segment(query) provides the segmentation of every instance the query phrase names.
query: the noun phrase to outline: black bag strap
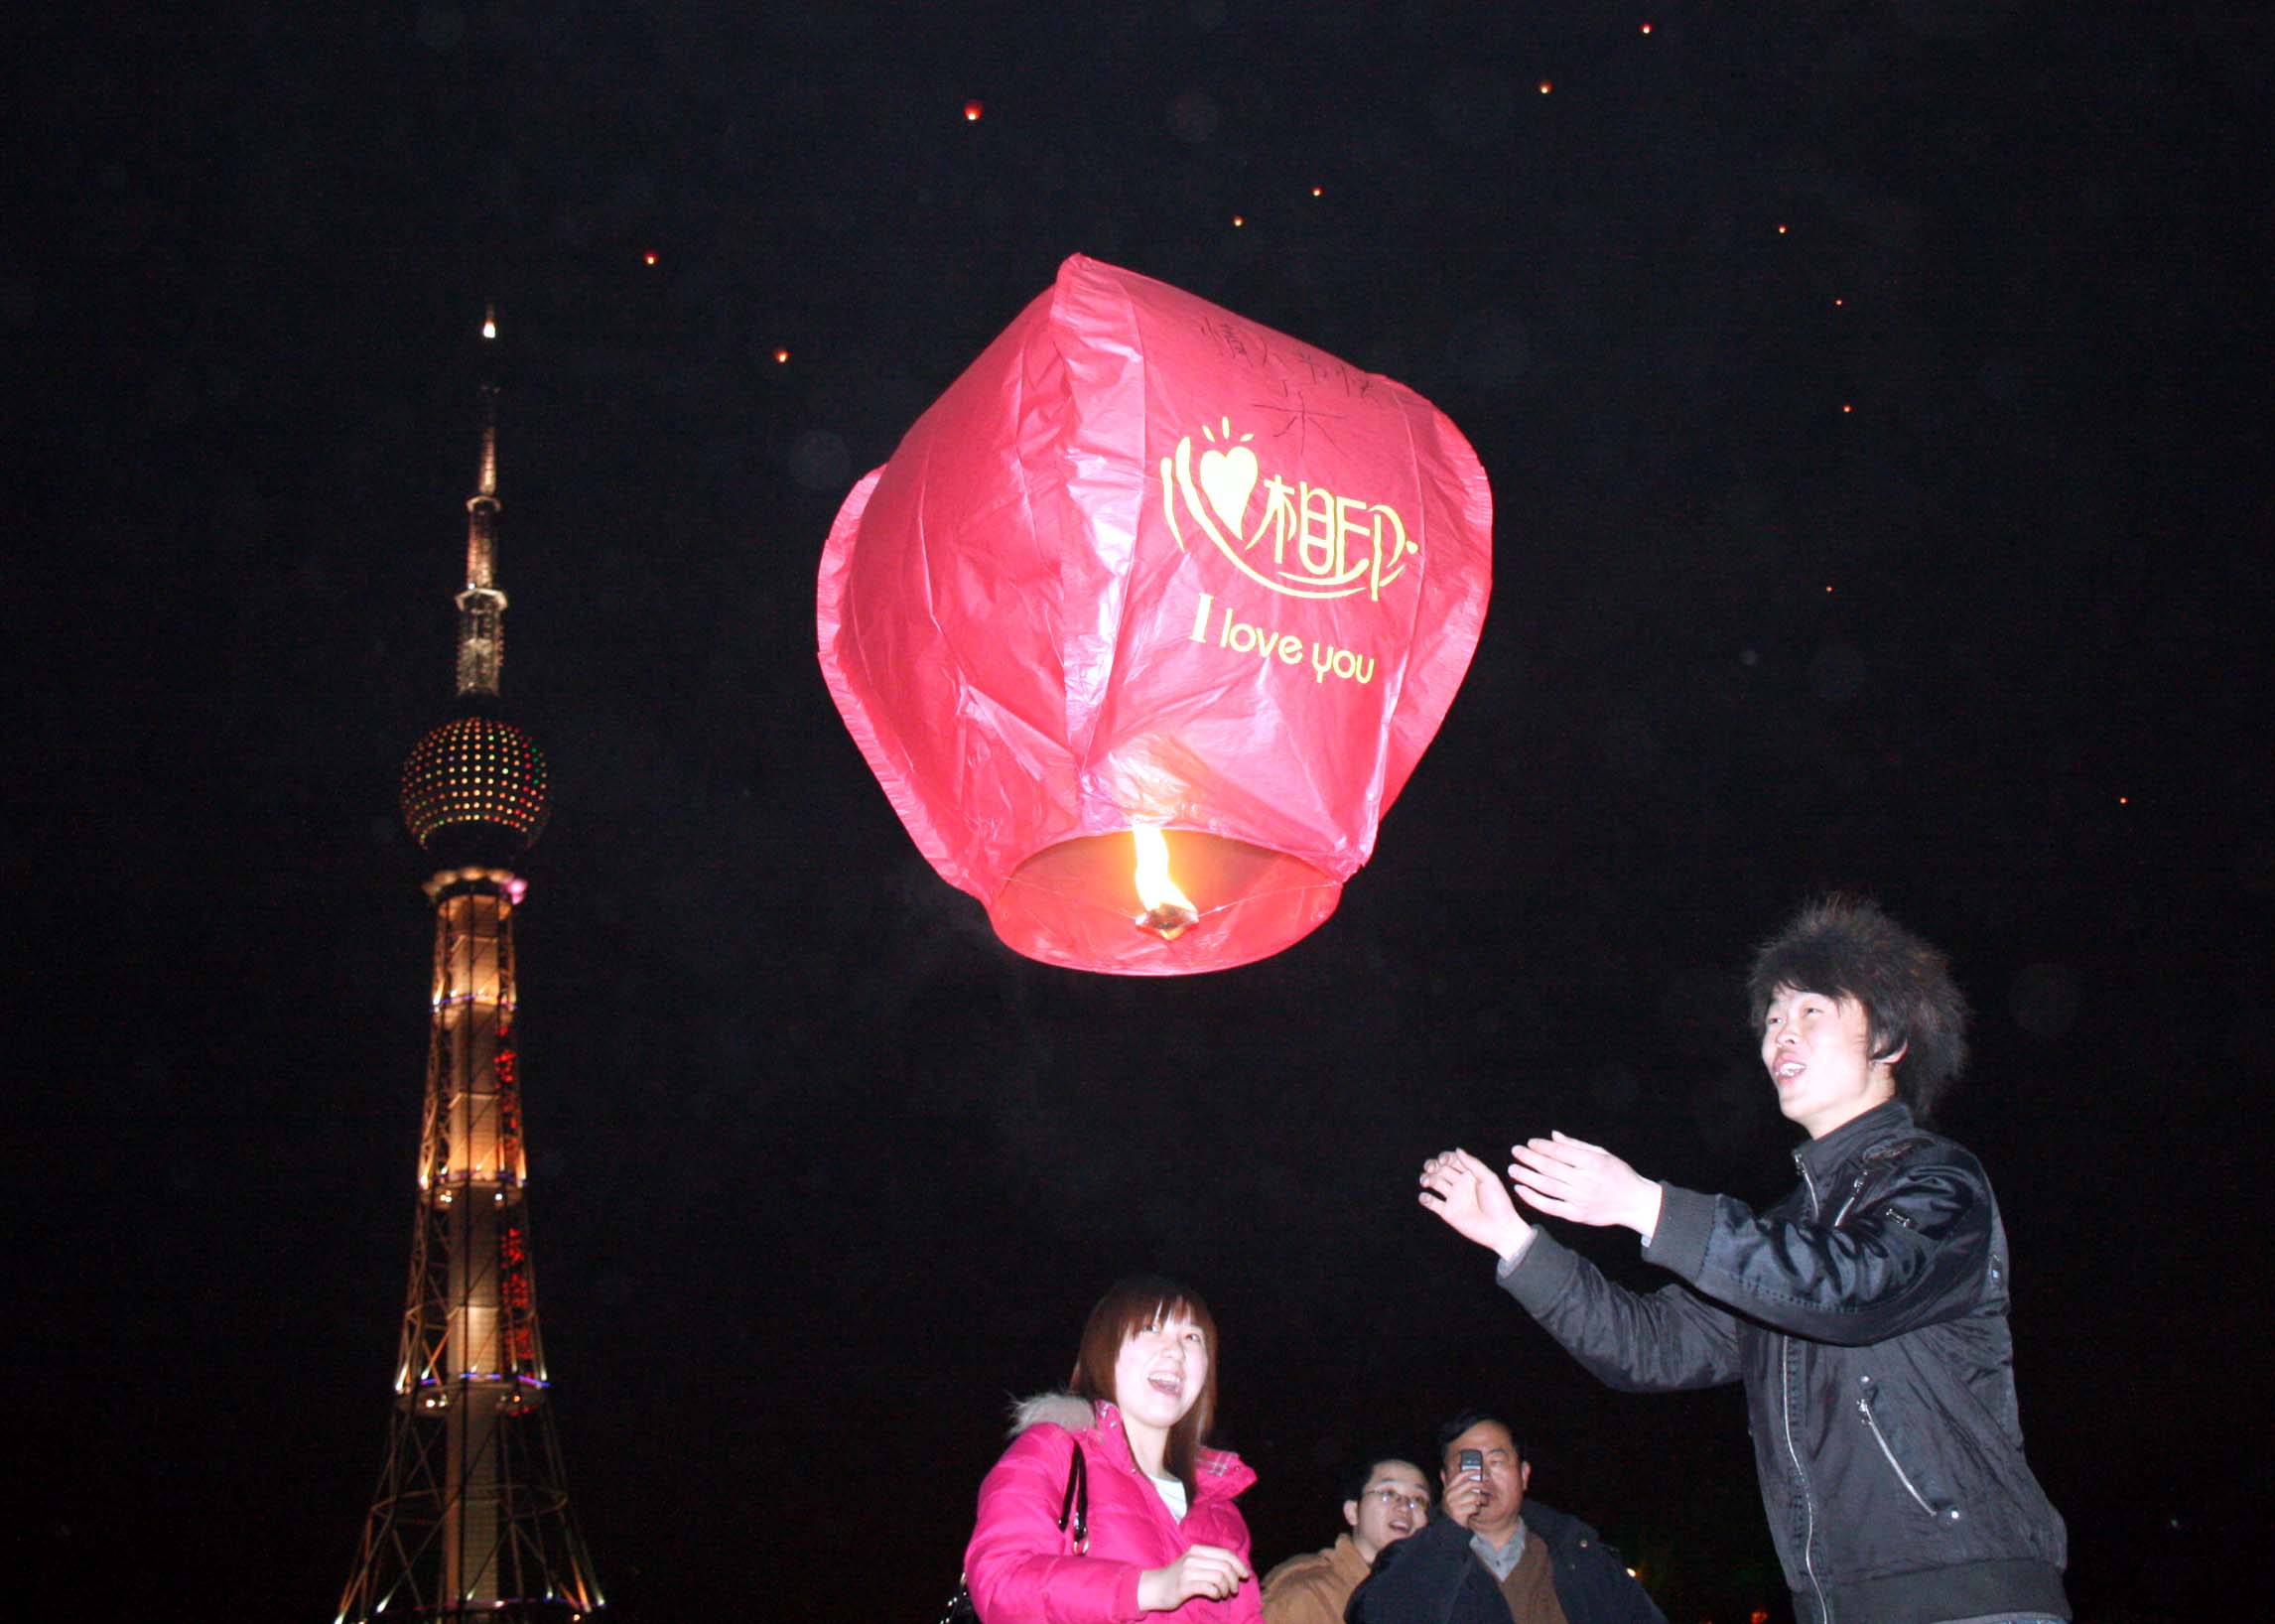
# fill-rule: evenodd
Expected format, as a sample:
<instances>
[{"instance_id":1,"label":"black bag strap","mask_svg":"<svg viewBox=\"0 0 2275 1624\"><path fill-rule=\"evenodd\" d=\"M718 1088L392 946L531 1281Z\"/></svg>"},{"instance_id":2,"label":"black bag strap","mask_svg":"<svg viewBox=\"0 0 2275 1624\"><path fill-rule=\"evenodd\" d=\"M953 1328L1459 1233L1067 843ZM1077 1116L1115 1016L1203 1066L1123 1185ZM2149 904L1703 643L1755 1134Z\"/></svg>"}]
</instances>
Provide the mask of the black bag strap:
<instances>
[{"instance_id":1,"label":"black bag strap","mask_svg":"<svg viewBox=\"0 0 2275 1624\"><path fill-rule=\"evenodd\" d=\"M1088 1503L1086 1458L1079 1443L1075 1441L1057 1527L1064 1535L1071 1520L1076 1553L1086 1552ZM978 1624L978 1614L971 1598L967 1578L961 1577L937 1624Z\"/></svg>"},{"instance_id":2,"label":"black bag strap","mask_svg":"<svg viewBox=\"0 0 2275 1624\"><path fill-rule=\"evenodd\" d=\"M1087 1546L1088 1497L1086 1456L1077 1440L1073 1445L1066 1486L1057 1525L1061 1534L1066 1533L1071 1519L1074 1547L1079 1553Z\"/></svg>"}]
</instances>

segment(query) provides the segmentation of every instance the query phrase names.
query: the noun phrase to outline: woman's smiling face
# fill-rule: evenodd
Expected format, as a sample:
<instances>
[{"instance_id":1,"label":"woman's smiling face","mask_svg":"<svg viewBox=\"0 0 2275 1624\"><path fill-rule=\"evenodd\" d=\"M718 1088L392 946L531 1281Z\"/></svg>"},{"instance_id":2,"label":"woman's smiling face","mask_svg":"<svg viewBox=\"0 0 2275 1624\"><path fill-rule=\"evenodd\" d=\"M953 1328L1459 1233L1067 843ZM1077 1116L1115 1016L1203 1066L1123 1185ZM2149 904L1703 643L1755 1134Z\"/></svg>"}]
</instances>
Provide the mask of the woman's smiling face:
<instances>
[{"instance_id":1,"label":"woman's smiling face","mask_svg":"<svg viewBox=\"0 0 2275 1624\"><path fill-rule=\"evenodd\" d=\"M1166 1430L1182 1420L1201 1396L1209 1369L1210 1353L1206 1335L1192 1319L1172 1312L1155 1324L1135 1329L1122 1345L1115 1371L1116 1402L1126 1418L1147 1426Z\"/></svg>"}]
</instances>

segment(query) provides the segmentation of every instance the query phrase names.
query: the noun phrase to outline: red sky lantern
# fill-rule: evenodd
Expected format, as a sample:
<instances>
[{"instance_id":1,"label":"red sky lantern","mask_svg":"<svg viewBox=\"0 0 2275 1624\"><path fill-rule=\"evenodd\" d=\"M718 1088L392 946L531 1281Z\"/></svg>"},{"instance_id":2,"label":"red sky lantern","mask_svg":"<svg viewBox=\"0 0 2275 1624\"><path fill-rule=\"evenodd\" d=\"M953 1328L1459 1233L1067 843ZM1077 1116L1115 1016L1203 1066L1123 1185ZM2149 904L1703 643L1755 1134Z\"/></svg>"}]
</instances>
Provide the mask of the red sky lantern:
<instances>
[{"instance_id":1,"label":"red sky lantern","mask_svg":"<svg viewBox=\"0 0 2275 1624\"><path fill-rule=\"evenodd\" d=\"M1078 255L913 426L887 464L855 485L825 546L817 597L821 666L843 718L916 844L942 877L982 900L1001 939L1030 958L1092 971L1168 975L1228 968L1279 952L1327 919L1448 708L1476 646L1490 589L1491 495L1476 455L1447 417L1406 388L1158 282Z\"/></svg>"}]
</instances>

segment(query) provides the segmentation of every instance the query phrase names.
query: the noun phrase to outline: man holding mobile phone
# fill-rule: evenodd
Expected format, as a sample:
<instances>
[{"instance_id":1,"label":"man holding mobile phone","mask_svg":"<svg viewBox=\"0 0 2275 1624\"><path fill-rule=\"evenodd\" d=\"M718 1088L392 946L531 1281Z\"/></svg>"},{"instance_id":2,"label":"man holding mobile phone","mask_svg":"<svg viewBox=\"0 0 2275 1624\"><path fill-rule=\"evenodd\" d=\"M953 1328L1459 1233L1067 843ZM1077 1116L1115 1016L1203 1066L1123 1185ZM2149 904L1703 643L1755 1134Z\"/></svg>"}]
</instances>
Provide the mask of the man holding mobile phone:
<instances>
[{"instance_id":1,"label":"man holding mobile phone","mask_svg":"<svg viewBox=\"0 0 2275 1624\"><path fill-rule=\"evenodd\" d=\"M1440 1513L1427 1528L1382 1553L1372 1576L1352 1595L1347 1624L1666 1624L1662 1613L1613 1549L1588 1524L1528 1498L1533 1468L1505 1420L1473 1409L1455 1417L1439 1430Z\"/></svg>"}]
</instances>

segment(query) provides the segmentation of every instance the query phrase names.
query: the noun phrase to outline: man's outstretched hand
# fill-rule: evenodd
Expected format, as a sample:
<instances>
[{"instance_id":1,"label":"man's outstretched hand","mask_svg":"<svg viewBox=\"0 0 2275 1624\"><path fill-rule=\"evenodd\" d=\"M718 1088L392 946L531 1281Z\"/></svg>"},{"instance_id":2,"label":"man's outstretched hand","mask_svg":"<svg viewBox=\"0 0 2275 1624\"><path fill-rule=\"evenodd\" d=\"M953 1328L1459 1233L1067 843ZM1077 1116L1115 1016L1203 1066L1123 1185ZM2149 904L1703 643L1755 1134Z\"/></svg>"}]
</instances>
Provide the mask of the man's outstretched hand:
<instances>
[{"instance_id":1,"label":"man's outstretched hand","mask_svg":"<svg viewBox=\"0 0 2275 1624\"><path fill-rule=\"evenodd\" d=\"M1625 1161L1604 1149L1555 1133L1546 1139L1535 1139L1511 1149L1515 1159L1508 1171L1524 1201L1540 1212L1593 1226L1625 1226L1648 1239L1656 1232L1662 1201L1661 1185L1636 1173Z\"/></svg>"},{"instance_id":2,"label":"man's outstretched hand","mask_svg":"<svg viewBox=\"0 0 2275 1624\"><path fill-rule=\"evenodd\" d=\"M1507 1260L1516 1256L1532 1238L1533 1226L1519 1214L1509 1190L1484 1162L1458 1148L1427 1159L1421 1171L1419 1201L1458 1233Z\"/></svg>"}]
</instances>

